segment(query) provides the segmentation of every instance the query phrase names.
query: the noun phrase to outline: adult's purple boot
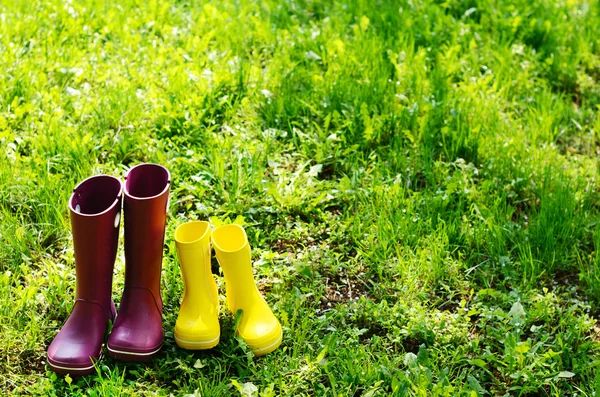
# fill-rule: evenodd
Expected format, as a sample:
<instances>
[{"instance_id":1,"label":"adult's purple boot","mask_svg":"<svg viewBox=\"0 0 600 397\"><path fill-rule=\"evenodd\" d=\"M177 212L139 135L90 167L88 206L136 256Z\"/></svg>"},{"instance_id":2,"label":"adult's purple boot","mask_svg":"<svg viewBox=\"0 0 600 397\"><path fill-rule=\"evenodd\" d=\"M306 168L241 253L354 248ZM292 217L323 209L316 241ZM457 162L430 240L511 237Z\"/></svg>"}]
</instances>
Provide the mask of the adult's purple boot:
<instances>
[{"instance_id":1,"label":"adult's purple boot","mask_svg":"<svg viewBox=\"0 0 600 397\"><path fill-rule=\"evenodd\" d=\"M126 268L124 289L116 320L107 343L108 352L112 357L125 361L141 362L149 359L159 352L165 335L162 328L162 302L160 290L160 283L166 218L170 181L169 171L164 167L154 164L142 164L132 168L126 176L124 186L124 234Z\"/></svg>"},{"instance_id":2,"label":"adult's purple boot","mask_svg":"<svg viewBox=\"0 0 600 397\"><path fill-rule=\"evenodd\" d=\"M76 300L71 314L48 348L48 364L53 371L63 374L70 374L74 376L85 375L94 372L94 362L100 359L102 349L102 345L109 320L113 320L115 316L115 306L111 299L112 275L118 246L119 226L122 196L122 185L120 180L110 176L101 175L88 178L76 186L69 202L69 206L74 248L76 279Z\"/></svg>"}]
</instances>

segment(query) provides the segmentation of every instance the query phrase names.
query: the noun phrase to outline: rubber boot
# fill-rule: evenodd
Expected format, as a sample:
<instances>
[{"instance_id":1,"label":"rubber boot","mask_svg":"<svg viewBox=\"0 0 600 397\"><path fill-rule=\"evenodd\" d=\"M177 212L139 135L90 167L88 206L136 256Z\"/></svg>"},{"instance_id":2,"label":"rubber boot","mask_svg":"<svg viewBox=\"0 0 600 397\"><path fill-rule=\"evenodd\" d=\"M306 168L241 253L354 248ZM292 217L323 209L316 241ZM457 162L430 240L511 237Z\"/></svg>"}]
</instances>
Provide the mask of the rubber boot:
<instances>
[{"instance_id":1,"label":"rubber boot","mask_svg":"<svg viewBox=\"0 0 600 397\"><path fill-rule=\"evenodd\" d=\"M219 307L217 286L211 271L210 226L208 222L196 221L180 225L175 232L175 238L184 284L184 291L174 333L176 343L183 348L193 350L201 350L213 348L219 343L220 335L220 327L218 319Z\"/></svg>"},{"instance_id":2,"label":"rubber boot","mask_svg":"<svg viewBox=\"0 0 600 397\"><path fill-rule=\"evenodd\" d=\"M282 328L279 322L260 293L254 281L252 272L251 251L244 229L238 225L228 225L219 227L212 232L211 237L216 256L224 274L226 285L226 293L229 310L235 314L240 308L243 312L242 317L236 332L246 343L257 357L272 352L282 343Z\"/></svg>"},{"instance_id":3,"label":"rubber boot","mask_svg":"<svg viewBox=\"0 0 600 397\"><path fill-rule=\"evenodd\" d=\"M69 206L74 248L76 279L76 299L72 312L64 325L48 348L48 365L55 372L77 376L84 375L94 372L94 363L100 359L103 342L108 323L115 318L115 306L111 299L111 293L113 269L117 251L122 195L122 185L119 180L110 176L101 175L88 178L76 186L69 201Z\"/></svg>"},{"instance_id":4,"label":"rubber boot","mask_svg":"<svg viewBox=\"0 0 600 397\"><path fill-rule=\"evenodd\" d=\"M124 205L125 285L117 317L107 343L108 352L112 357L125 361L146 361L158 353L162 345L164 334L162 327L162 302L160 290L160 282L166 218L170 181L169 171L160 165L150 164L142 164L132 168L126 176L124 186Z\"/></svg>"}]
</instances>

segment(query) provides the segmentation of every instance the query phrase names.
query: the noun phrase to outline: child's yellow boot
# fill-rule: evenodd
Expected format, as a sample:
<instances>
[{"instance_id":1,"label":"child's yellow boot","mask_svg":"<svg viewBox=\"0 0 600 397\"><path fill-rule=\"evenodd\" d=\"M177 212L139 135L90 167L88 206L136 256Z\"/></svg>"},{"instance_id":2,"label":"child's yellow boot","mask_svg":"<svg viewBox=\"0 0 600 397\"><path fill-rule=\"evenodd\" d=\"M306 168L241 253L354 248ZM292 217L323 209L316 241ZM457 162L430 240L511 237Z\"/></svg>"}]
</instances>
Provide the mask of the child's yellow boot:
<instances>
[{"instance_id":1,"label":"child's yellow boot","mask_svg":"<svg viewBox=\"0 0 600 397\"><path fill-rule=\"evenodd\" d=\"M211 271L210 262L211 258L210 241L210 227L208 222L196 221L183 224L176 229L175 238L184 284L184 293L174 332L176 343L183 348L193 350L210 349L218 344L220 337L220 328L218 318L219 308L217 287Z\"/></svg>"},{"instance_id":2,"label":"child's yellow boot","mask_svg":"<svg viewBox=\"0 0 600 397\"><path fill-rule=\"evenodd\" d=\"M257 288L252 273L251 252L245 231L240 225L226 225L213 230L211 237L217 258L225 277L227 300L230 312L236 313L239 309L243 310L241 321L236 331L257 356L263 355L272 352L282 343L282 327Z\"/></svg>"}]
</instances>

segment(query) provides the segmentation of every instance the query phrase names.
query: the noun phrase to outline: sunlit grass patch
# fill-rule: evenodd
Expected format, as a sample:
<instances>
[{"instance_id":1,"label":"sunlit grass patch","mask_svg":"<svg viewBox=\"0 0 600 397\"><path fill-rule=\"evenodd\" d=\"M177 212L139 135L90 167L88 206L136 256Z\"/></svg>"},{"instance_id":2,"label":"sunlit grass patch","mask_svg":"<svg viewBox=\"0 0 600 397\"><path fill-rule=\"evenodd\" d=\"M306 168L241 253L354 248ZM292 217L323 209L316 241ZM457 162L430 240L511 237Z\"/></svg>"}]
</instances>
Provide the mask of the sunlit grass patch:
<instances>
[{"instance_id":1,"label":"sunlit grass patch","mask_svg":"<svg viewBox=\"0 0 600 397\"><path fill-rule=\"evenodd\" d=\"M302 0L298 1L134 2L60 1L4 2L0 7L0 358L0 388L5 394L42 395L383 395L521 396L590 395L599 394L600 212L600 7L590 1L344 1ZM75 184L89 176L103 173L123 177L129 167L142 162L158 162L171 169L172 185L162 278L166 339L161 355L146 365L130 365L103 358L95 375L79 379L54 375L46 366L45 350L72 309L75 285L74 262L66 202ZM216 261L212 264L222 295L222 341L212 352L192 353L177 348L172 334L183 289L173 236L177 224L192 219L244 223L252 247L257 284L284 327L283 345L273 353L257 359L233 333L234 319L224 308L224 282ZM123 283L124 257L119 251L112 294L118 300Z\"/></svg>"}]
</instances>

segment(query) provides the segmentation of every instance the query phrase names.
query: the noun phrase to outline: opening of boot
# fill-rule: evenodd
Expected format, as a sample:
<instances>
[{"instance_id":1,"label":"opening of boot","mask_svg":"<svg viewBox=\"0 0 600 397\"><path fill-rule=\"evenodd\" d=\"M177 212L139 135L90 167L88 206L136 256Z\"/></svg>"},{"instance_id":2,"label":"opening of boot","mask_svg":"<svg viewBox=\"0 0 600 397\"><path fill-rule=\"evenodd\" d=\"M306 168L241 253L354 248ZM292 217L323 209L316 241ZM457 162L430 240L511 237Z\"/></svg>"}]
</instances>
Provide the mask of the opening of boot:
<instances>
[{"instance_id":1,"label":"opening of boot","mask_svg":"<svg viewBox=\"0 0 600 397\"><path fill-rule=\"evenodd\" d=\"M125 184L125 190L127 194L136 198L149 198L157 196L164 192L168 188L170 177L168 170L160 165L152 164L142 164L132 168L129 172Z\"/></svg>"},{"instance_id":2,"label":"opening of boot","mask_svg":"<svg viewBox=\"0 0 600 397\"><path fill-rule=\"evenodd\" d=\"M175 240L179 243L187 244L195 242L202 239L206 235L209 230L209 226L208 222L200 221L195 221L191 222L185 223L177 227L175 234Z\"/></svg>"},{"instance_id":3,"label":"opening of boot","mask_svg":"<svg viewBox=\"0 0 600 397\"><path fill-rule=\"evenodd\" d=\"M212 240L214 245L221 251L226 252L236 251L242 248L246 245L247 241L246 235L244 230L241 226L233 224L235 225L228 225L219 227L212 232Z\"/></svg>"},{"instance_id":4,"label":"opening of boot","mask_svg":"<svg viewBox=\"0 0 600 397\"><path fill-rule=\"evenodd\" d=\"M71 210L77 213L88 215L92 215L99 214L109 209L118 199L121 193L122 185L120 181L112 176L100 175L89 178L80 183L75 189L69 203Z\"/></svg>"}]
</instances>

